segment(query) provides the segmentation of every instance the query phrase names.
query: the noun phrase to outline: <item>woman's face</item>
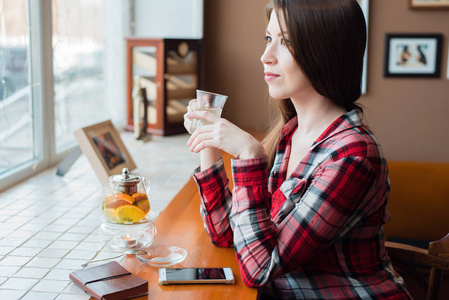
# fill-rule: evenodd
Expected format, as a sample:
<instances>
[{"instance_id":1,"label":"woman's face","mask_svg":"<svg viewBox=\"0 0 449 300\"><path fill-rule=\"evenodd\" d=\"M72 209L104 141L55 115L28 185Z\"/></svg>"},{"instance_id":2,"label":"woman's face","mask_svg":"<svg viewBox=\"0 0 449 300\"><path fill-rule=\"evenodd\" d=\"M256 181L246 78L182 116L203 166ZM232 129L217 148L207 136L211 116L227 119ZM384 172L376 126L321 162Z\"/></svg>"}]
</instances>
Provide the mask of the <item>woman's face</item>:
<instances>
[{"instance_id":1,"label":"woman's face","mask_svg":"<svg viewBox=\"0 0 449 300\"><path fill-rule=\"evenodd\" d=\"M280 19L281 29L275 12L273 9L266 32L266 49L261 57L261 61L264 66L265 80L268 84L270 96L276 99L299 98L309 91L313 88L310 82L303 73L294 59L288 48L289 42L283 19ZM282 35L282 31L284 32L285 40Z\"/></svg>"}]
</instances>

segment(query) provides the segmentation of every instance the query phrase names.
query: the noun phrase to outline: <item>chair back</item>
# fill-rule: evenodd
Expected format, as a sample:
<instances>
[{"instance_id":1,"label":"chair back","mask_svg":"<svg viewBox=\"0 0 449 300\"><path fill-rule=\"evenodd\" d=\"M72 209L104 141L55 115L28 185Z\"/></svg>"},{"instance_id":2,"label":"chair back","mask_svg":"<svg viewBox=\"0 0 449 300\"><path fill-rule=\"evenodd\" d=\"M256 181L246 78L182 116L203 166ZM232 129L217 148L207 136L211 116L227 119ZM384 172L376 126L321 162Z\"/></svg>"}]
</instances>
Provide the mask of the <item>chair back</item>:
<instances>
[{"instance_id":1,"label":"chair back","mask_svg":"<svg viewBox=\"0 0 449 300\"><path fill-rule=\"evenodd\" d=\"M404 244L386 241L386 249L396 271L404 278L407 288L414 299L439 300L441 287L446 287L442 291L442 299L448 299L449 293L446 282L449 278L445 277L445 282L442 286L443 272L449 272L449 233L442 239L437 241L431 242L428 250ZM425 277L426 273L428 278Z\"/></svg>"}]
</instances>

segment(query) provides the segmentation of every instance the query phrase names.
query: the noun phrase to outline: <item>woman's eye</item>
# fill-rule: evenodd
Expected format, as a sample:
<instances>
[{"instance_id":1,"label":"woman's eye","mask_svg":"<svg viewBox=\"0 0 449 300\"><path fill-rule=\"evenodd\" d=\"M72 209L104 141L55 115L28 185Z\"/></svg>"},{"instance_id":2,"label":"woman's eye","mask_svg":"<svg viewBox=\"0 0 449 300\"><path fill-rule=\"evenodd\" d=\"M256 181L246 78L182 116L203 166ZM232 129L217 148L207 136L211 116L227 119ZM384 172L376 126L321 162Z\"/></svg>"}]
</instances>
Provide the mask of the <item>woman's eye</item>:
<instances>
[{"instance_id":1,"label":"woman's eye","mask_svg":"<svg viewBox=\"0 0 449 300\"><path fill-rule=\"evenodd\" d=\"M281 43L282 45L286 45L289 46L290 45L290 41L287 39L281 39Z\"/></svg>"},{"instance_id":2,"label":"woman's eye","mask_svg":"<svg viewBox=\"0 0 449 300\"><path fill-rule=\"evenodd\" d=\"M266 36L265 39L265 43L268 44L272 41L272 38L270 36Z\"/></svg>"}]
</instances>

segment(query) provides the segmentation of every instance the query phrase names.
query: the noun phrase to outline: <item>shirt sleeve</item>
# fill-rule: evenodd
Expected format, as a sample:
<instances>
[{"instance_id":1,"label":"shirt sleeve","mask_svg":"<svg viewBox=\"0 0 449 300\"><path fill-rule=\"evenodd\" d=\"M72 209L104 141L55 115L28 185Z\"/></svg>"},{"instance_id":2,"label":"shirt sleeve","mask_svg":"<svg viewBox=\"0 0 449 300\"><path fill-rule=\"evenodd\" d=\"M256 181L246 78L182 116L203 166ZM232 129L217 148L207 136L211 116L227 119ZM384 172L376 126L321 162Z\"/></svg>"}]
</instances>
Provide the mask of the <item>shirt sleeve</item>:
<instances>
[{"instance_id":1,"label":"shirt sleeve","mask_svg":"<svg viewBox=\"0 0 449 300\"><path fill-rule=\"evenodd\" d=\"M290 189L286 201L291 208L277 224L270 218L270 205L272 195L268 192L266 183L261 176L265 168L259 163L235 159L232 163L232 170L234 179L233 202L230 216L234 229L234 243L243 281L247 285L253 287L261 286L269 280L296 269L322 250L332 244L335 239L343 235L357 224L366 215L376 177L376 173L367 159L356 157L346 157L318 168L309 180L303 180L296 178L296 186ZM282 192L282 188L274 193Z\"/></svg>"},{"instance_id":2,"label":"shirt sleeve","mask_svg":"<svg viewBox=\"0 0 449 300\"><path fill-rule=\"evenodd\" d=\"M200 210L206 231L210 237L213 244L222 247L228 247L233 246L233 235L229 220L229 214L231 210L232 202L232 196L228 186L229 181L224 166L223 158L209 168L201 172L197 168L193 175L198 187L201 198L201 203Z\"/></svg>"}]
</instances>

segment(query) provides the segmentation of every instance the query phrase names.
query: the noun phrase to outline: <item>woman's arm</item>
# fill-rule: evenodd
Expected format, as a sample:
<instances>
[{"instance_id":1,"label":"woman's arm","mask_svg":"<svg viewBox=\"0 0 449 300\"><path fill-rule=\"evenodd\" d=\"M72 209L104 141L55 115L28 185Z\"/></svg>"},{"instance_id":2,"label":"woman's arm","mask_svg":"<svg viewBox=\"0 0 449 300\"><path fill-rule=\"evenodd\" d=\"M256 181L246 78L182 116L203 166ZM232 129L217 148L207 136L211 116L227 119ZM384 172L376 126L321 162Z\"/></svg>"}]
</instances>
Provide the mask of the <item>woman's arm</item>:
<instances>
[{"instance_id":1,"label":"woman's arm","mask_svg":"<svg viewBox=\"0 0 449 300\"><path fill-rule=\"evenodd\" d=\"M221 150L220 149L212 148L206 148L200 151L200 161L201 171L203 171L209 168L213 165L218 161L219 161L222 156L221 154Z\"/></svg>"},{"instance_id":2,"label":"woman's arm","mask_svg":"<svg viewBox=\"0 0 449 300\"><path fill-rule=\"evenodd\" d=\"M229 190L228 185L229 181L225 170L223 160L219 158L219 161L214 164L209 168L203 171L199 172L199 168L194 174L194 179L196 180L201 198L200 212L203 219L206 231L210 237L213 244L222 247L229 247L233 246L233 235L229 221L229 215L232 205L232 196Z\"/></svg>"},{"instance_id":3,"label":"woman's arm","mask_svg":"<svg viewBox=\"0 0 449 300\"><path fill-rule=\"evenodd\" d=\"M218 117L207 111L193 111L189 109L189 113L184 116L186 129L188 128L192 118L199 118L208 121L209 125L199 127L192 135L187 144L192 152L201 152L201 173L196 173L195 176L202 200L201 212L205 225L205 227L213 243L218 246L233 246L233 236L229 221L229 215L232 205L232 196L228 188L228 181L221 156L222 150L235 157L242 158L247 158L259 156L265 156L265 152L261 144L253 137L233 124L226 120ZM190 102L194 105L194 101Z\"/></svg>"}]
</instances>

